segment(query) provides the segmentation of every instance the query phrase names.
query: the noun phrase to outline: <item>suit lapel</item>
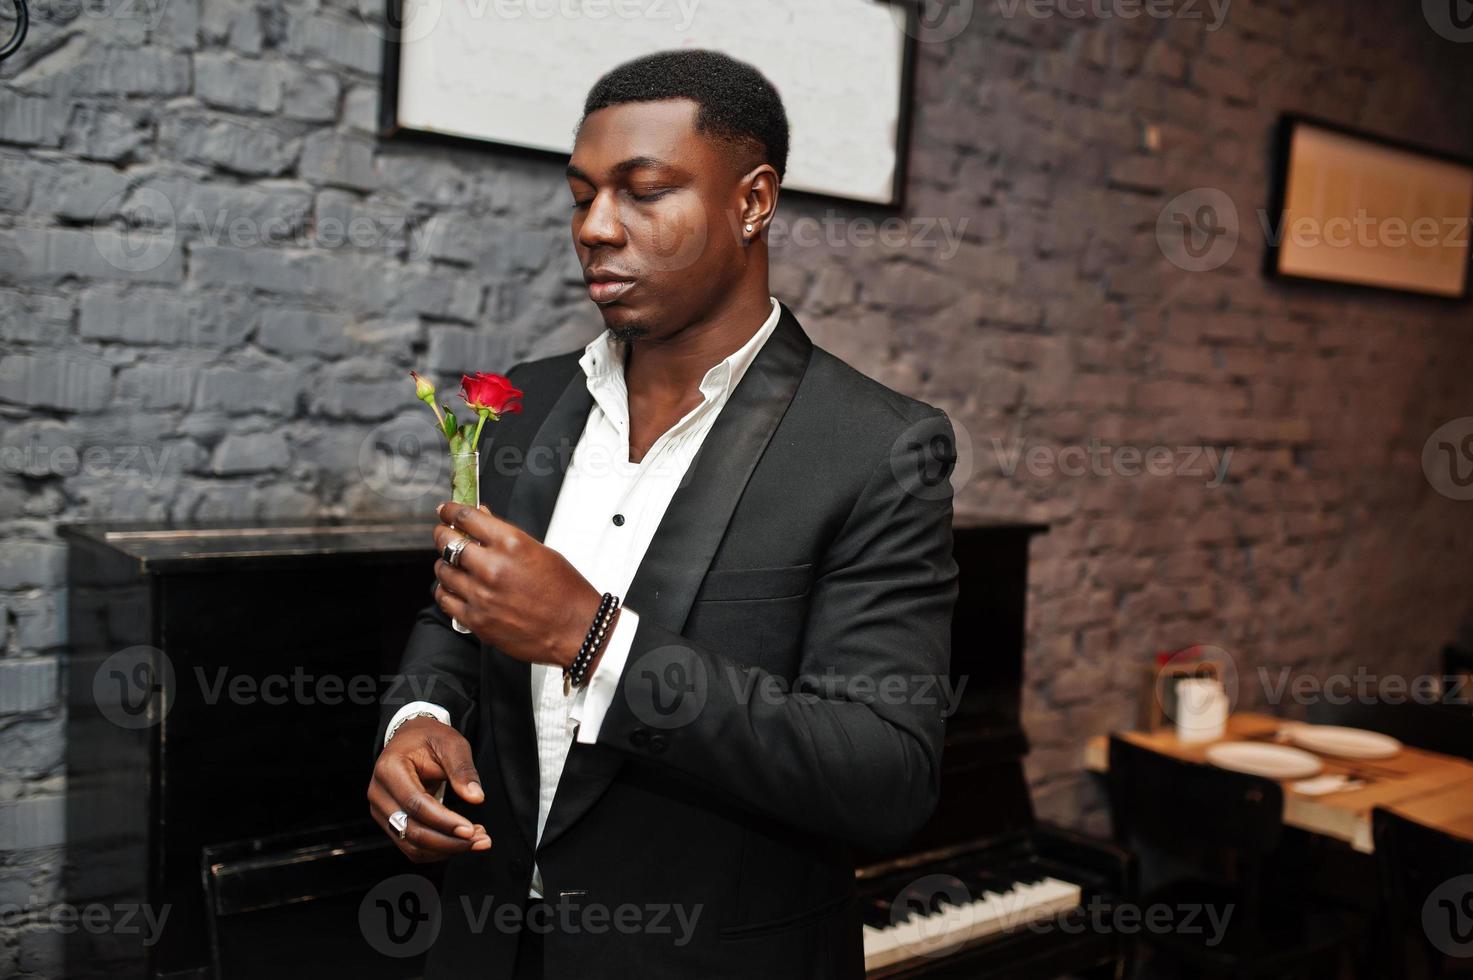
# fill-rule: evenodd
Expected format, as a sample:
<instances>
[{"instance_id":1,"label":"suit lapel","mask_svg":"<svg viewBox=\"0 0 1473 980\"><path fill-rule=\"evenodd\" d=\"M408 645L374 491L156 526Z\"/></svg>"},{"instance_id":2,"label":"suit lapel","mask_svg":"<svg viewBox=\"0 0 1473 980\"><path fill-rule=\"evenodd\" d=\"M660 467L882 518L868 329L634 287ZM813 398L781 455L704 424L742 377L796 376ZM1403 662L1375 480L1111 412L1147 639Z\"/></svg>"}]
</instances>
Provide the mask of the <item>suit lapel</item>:
<instances>
[{"instance_id":1,"label":"suit lapel","mask_svg":"<svg viewBox=\"0 0 1473 980\"><path fill-rule=\"evenodd\" d=\"M722 409L670 503L623 601L644 619L675 633L682 632L695 596L714 557L745 486L792 399L808 363L812 344L791 312L783 305L777 326ZM606 747L575 742L569 753L542 837L544 847L571 826L603 794L623 760L622 754Z\"/></svg>"}]
</instances>

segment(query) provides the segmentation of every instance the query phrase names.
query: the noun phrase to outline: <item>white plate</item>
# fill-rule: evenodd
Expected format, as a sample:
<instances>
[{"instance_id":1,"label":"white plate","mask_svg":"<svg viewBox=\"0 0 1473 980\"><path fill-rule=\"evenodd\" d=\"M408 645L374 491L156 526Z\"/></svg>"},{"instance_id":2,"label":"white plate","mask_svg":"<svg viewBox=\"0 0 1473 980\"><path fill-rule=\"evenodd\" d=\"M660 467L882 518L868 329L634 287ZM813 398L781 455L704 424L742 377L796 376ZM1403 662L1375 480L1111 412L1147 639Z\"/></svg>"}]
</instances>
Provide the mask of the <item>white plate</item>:
<instances>
[{"instance_id":1,"label":"white plate","mask_svg":"<svg viewBox=\"0 0 1473 980\"><path fill-rule=\"evenodd\" d=\"M1401 751L1403 745L1392 737L1372 731L1336 726L1304 724L1287 725L1287 734L1291 741L1305 749L1322 754L1351 759L1383 759L1393 757Z\"/></svg>"},{"instance_id":2,"label":"white plate","mask_svg":"<svg viewBox=\"0 0 1473 980\"><path fill-rule=\"evenodd\" d=\"M1299 749L1270 743L1250 742L1227 742L1211 745L1206 752L1207 762L1222 768L1280 780L1305 778L1319 773L1324 766L1318 758Z\"/></svg>"}]
</instances>

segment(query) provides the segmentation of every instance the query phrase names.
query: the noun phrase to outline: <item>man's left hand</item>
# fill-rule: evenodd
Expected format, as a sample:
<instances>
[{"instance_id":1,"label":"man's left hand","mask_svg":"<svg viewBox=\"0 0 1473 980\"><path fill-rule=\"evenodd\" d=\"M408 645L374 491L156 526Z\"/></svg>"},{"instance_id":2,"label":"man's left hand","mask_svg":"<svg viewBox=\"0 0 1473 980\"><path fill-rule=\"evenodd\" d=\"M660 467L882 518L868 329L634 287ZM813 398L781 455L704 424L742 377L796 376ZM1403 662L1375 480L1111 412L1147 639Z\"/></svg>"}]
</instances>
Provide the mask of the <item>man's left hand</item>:
<instances>
[{"instance_id":1,"label":"man's left hand","mask_svg":"<svg viewBox=\"0 0 1473 980\"><path fill-rule=\"evenodd\" d=\"M600 605L601 594L558 552L488 511L446 501L437 510L442 522L434 531L435 548L443 555L444 547L465 533L470 539L454 567L437 559L434 598L442 610L486 643L519 660L568 667L572 662Z\"/></svg>"}]
</instances>

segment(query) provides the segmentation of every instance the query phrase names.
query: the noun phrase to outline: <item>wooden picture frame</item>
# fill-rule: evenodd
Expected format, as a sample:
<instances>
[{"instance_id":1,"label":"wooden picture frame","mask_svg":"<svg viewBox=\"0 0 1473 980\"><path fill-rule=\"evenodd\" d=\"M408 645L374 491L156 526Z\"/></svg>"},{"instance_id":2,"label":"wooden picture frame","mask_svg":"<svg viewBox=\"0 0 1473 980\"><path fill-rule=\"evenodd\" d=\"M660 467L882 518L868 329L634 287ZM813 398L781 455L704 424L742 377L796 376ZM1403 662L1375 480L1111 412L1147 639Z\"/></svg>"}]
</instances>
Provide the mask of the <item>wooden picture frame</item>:
<instances>
[{"instance_id":1,"label":"wooden picture frame","mask_svg":"<svg viewBox=\"0 0 1473 980\"><path fill-rule=\"evenodd\" d=\"M751 38L721 36L730 42L708 44L757 65L782 91L793 131L784 191L892 211L903 209L911 126L917 39L920 31L918 7L906 0L868 0L873 9L869 28L875 31L879 12L893 25L893 80L887 74L886 93L893 81L893 120L883 113L871 127L862 152L830 153L815 148L813 132L833 121L832 134L852 124L853 114L846 118L831 105L821 106L785 90L784 75L796 60L777 51L767 54L770 43L754 44ZM442 115L430 122L425 117L423 83L418 77L407 77L413 61L432 62L437 73L449 71L412 46L424 43L430 32L403 21L406 2L429 2L442 11L467 0L386 0L389 29L385 31L378 124L380 137L480 149L491 147L514 154L566 159L572 148L572 130L578 115L560 104L560 113L567 116L565 145L548 136L547 114L520 110L525 118L538 120L539 135L518 136L515 122L491 126L486 120L449 121ZM579 110L588 84L626 57L593 67L587 58L567 60L589 79L570 82L566 76L524 79L526 90L546 94L558 89L557 99L566 103L569 93L575 94ZM888 164L888 179L854 177L853 170L876 153L885 155L875 166L881 174ZM674 33L650 32L648 51L679 47ZM800 5L813 0L763 0L766 5L804 10ZM745 17L751 33L771 28L763 18ZM829 79L822 66L803 66L812 78ZM494 0L473 0L478 10L494 7ZM856 59L854 78L862 78L867 66ZM882 147L877 138L881 128L887 134Z\"/></svg>"},{"instance_id":2,"label":"wooden picture frame","mask_svg":"<svg viewBox=\"0 0 1473 980\"><path fill-rule=\"evenodd\" d=\"M1266 234L1265 275L1285 281L1310 280L1463 302L1473 295L1473 258L1469 230L1473 217L1473 160L1401 141L1393 140L1308 116L1290 113L1281 116L1274 140L1274 174Z\"/></svg>"}]
</instances>

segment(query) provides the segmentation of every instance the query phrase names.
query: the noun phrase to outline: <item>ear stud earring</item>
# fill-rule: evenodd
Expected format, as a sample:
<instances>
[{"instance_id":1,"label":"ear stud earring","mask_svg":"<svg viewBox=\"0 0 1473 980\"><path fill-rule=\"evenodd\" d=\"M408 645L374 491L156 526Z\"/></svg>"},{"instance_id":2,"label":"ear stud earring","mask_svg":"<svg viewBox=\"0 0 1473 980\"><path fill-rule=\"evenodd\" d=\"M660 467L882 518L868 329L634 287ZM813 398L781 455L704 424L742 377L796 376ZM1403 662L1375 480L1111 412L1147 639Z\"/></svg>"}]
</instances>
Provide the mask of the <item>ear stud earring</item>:
<instances>
[{"instance_id":1,"label":"ear stud earring","mask_svg":"<svg viewBox=\"0 0 1473 980\"><path fill-rule=\"evenodd\" d=\"M750 222L744 225L746 232L753 232L753 226Z\"/></svg>"}]
</instances>

